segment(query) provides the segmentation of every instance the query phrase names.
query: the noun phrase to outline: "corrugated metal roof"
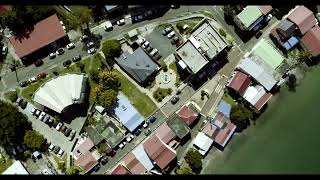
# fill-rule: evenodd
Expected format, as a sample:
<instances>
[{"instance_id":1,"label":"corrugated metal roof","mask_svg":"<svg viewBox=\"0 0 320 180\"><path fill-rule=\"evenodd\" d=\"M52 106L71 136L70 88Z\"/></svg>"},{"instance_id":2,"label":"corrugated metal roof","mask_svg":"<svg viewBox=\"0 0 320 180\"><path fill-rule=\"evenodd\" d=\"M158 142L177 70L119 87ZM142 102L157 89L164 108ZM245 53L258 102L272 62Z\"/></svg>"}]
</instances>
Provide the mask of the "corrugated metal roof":
<instances>
[{"instance_id":1,"label":"corrugated metal roof","mask_svg":"<svg viewBox=\"0 0 320 180\"><path fill-rule=\"evenodd\" d=\"M210 149L213 143L213 140L202 132L199 132L193 141L193 144L199 148L200 148L199 152L201 155L205 155Z\"/></svg>"},{"instance_id":2,"label":"corrugated metal roof","mask_svg":"<svg viewBox=\"0 0 320 180\"><path fill-rule=\"evenodd\" d=\"M297 25L302 35L303 35L309 30L316 24L316 19L312 11L311 11L307 8L304 6L298 6L288 17L288 19Z\"/></svg>"},{"instance_id":3,"label":"corrugated metal roof","mask_svg":"<svg viewBox=\"0 0 320 180\"><path fill-rule=\"evenodd\" d=\"M248 28L257 20L263 15L258 6L247 6L242 12L237 15L238 18L246 28Z\"/></svg>"},{"instance_id":4,"label":"corrugated metal roof","mask_svg":"<svg viewBox=\"0 0 320 180\"><path fill-rule=\"evenodd\" d=\"M301 40L304 46L306 46L311 52L314 56L316 56L320 54L320 27L317 25L310 30L303 36Z\"/></svg>"},{"instance_id":5,"label":"corrugated metal roof","mask_svg":"<svg viewBox=\"0 0 320 180\"><path fill-rule=\"evenodd\" d=\"M154 167L152 162L145 151L142 144L140 144L133 150L132 151L132 152L135 156L145 168L149 171Z\"/></svg>"}]
</instances>

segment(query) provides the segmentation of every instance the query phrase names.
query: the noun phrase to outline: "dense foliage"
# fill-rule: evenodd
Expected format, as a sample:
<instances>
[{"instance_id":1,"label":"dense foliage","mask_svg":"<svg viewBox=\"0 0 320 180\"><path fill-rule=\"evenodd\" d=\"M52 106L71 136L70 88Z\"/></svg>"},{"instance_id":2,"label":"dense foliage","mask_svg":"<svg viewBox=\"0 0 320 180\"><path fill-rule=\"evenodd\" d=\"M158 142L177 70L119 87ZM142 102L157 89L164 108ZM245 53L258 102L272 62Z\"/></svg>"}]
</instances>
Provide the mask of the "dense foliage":
<instances>
[{"instance_id":1,"label":"dense foliage","mask_svg":"<svg viewBox=\"0 0 320 180\"><path fill-rule=\"evenodd\" d=\"M44 147L46 143L46 139L39 133L33 130L29 130L25 133L24 140L24 144L29 148L33 150L38 150L42 151L46 149Z\"/></svg>"},{"instance_id":2,"label":"dense foliage","mask_svg":"<svg viewBox=\"0 0 320 180\"><path fill-rule=\"evenodd\" d=\"M67 169L66 174L69 175L79 175L81 171L81 169L76 166L71 166Z\"/></svg>"},{"instance_id":3,"label":"dense foliage","mask_svg":"<svg viewBox=\"0 0 320 180\"><path fill-rule=\"evenodd\" d=\"M117 40L108 40L104 42L102 46L102 51L104 54L106 58L111 57L116 57L120 55L121 51L121 45L119 41Z\"/></svg>"},{"instance_id":4,"label":"dense foliage","mask_svg":"<svg viewBox=\"0 0 320 180\"><path fill-rule=\"evenodd\" d=\"M192 149L188 151L185 157L186 162L188 163L193 172L198 173L200 173L202 168L202 157L200 153L196 150L194 149Z\"/></svg>"},{"instance_id":5,"label":"dense foliage","mask_svg":"<svg viewBox=\"0 0 320 180\"><path fill-rule=\"evenodd\" d=\"M254 114L253 113L253 112L249 110L241 104L237 104L239 105L233 105L231 109L230 118L231 120L236 121L246 121L252 119L253 119Z\"/></svg>"}]
</instances>

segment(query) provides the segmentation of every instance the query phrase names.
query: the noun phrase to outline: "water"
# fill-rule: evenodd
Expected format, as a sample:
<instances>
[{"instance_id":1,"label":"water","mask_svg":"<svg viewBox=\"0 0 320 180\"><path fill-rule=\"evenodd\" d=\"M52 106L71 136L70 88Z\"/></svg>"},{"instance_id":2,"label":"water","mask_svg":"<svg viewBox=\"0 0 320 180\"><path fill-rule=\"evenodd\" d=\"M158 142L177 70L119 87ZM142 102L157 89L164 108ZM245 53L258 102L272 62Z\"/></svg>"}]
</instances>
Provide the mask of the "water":
<instances>
[{"instance_id":1,"label":"water","mask_svg":"<svg viewBox=\"0 0 320 180\"><path fill-rule=\"evenodd\" d=\"M257 124L248 128L245 132L240 135L235 136L228 145L227 149L222 153L218 153L203 171L203 173L214 174L237 173L235 174L246 173L254 174L258 173L269 174L274 173L293 174L308 173L306 174L320 173L320 135L319 131L320 125L320 94L320 69L316 69L307 73L301 84L297 88L297 92L289 92L283 87L280 93L273 98L264 114L257 120Z\"/></svg>"}]
</instances>

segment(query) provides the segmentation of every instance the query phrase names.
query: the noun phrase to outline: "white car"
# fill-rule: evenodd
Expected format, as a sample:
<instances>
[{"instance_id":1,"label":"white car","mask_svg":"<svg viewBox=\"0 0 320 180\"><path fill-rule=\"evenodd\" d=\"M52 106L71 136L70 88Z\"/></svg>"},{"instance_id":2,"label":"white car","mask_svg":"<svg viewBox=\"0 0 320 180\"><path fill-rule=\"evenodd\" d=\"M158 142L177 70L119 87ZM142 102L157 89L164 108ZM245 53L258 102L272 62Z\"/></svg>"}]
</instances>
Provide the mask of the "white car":
<instances>
[{"instance_id":1,"label":"white car","mask_svg":"<svg viewBox=\"0 0 320 180\"><path fill-rule=\"evenodd\" d=\"M143 124L143 128L147 129L145 128L147 128L149 124L147 122Z\"/></svg>"},{"instance_id":2,"label":"white car","mask_svg":"<svg viewBox=\"0 0 320 180\"><path fill-rule=\"evenodd\" d=\"M63 153L64 155L64 150L62 149L60 149L58 153L58 156L62 157Z\"/></svg>"},{"instance_id":3,"label":"white car","mask_svg":"<svg viewBox=\"0 0 320 180\"><path fill-rule=\"evenodd\" d=\"M125 24L125 20L124 19L120 19L122 20L117 21L117 25L120 26Z\"/></svg>"},{"instance_id":4,"label":"white car","mask_svg":"<svg viewBox=\"0 0 320 180\"><path fill-rule=\"evenodd\" d=\"M112 23L109 21L107 21L104 27L105 32L106 31L109 31L113 29Z\"/></svg>"},{"instance_id":5,"label":"white car","mask_svg":"<svg viewBox=\"0 0 320 180\"><path fill-rule=\"evenodd\" d=\"M41 120L42 121L46 115L46 113L45 112L41 112L40 117L39 115L39 120Z\"/></svg>"},{"instance_id":6,"label":"white car","mask_svg":"<svg viewBox=\"0 0 320 180\"><path fill-rule=\"evenodd\" d=\"M65 47L70 50L71 49L75 47L75 44L72 42L70 43Z\"/></svg>"},{"instance_id":7,"label":"white car","mask_svg":"<svg viewBox=\"0 0 320 180\"><path fill-rule=\"evenodd\" d=\"M3 46L2 49L2 55L6 55L8 51L8 50L7 46Z\"/></svg>"},{"instance_id":8,"label":"white car","mask_svg":"<svg viewBox=\"0 0 320 180\"><path fill-rule=\"evenodd\" d=\"M131 133L126 139L127 142L131 142L134 138L134 137Z\"/></svg>"},{"instance_id":9,"label":"white car","mask_svg":"<svg viewBox=\"0 0 320 180\"><path fill-rule=\"evenodd\" d=\"M50 174L48 170L49 169L44 169L42 172L42 174L49 175Z\"/></svg>"},{"instance_id":10,"label":"white car","mask_svg":"<svg viewBox=\"0 0 320 180\"><path fill-rule=\"evenodd\" d=\"M145 41L142 46L144 49L148 47L150 44L148 41Z\"/></svg>"},{"instance_id":11,"label":"white car","mask_svg":"<svg viewBox=\"0 0 320 180\"><path fill-rule=\"evenodd\" d=\"M49 54L49 59L52 59L56 57L56 53L54 52Z\"/></svg>"},{"instance_id":12,"label":"white car","mask_svg":"<svg viewBox=\"0 0 320 180\"><path fill-rule=\"evenodd\" d=\"M119 148L123 149L122 148L126 145L126 142L122 142L119 146Z\"/></svg>"},{"instance_id":13,"label":"white car","mask_svg":"<svg viewBox=\"0 0 320 180\"><path fill-rule=\"evenodd\" d=\"M87 42L87 47L90 48L94 47L95 43L94 45L94 42L89 42L88 44Z\"/></svg>"},{"instance_id":14,"label":"white car","mask_svg":"<svg viewBox=\"0 0 320 180\"><path fill-rule=\"evenodd\" d=\"M94 54L96 51L96 49L94 48L92 48L88 50L88 54Z\"/></svg>"},{"instance_id":15,"label":"white car","mask_svg":"<svg viewBox=\"0 0 320 180\"><path fill-rule=\"evenodd\" d=\"M38 116L40 115L41 111L37 109L36 108L35 116L39 117Z\"/></svg>"},{"instance_id":16,"label":"white car","mask_svg":"<svg viewBox=\"0 0 320 180\"><path fill-rule=\"evenodd\" d=\"M61 128L63 124L62 123L58 123L56 127L56 129L58 132Z\"/></svg>"},{"instance_id":17,"label":"white car","mask_svg":"<svg viewBox=\"0 0 320 180\"><path fill-rule=\"evenodd\" d=\"M269 14L266 19L267 22L271 20L273 16L272 14Z\"/></svg>"},{"instance_id":18,"label":"white car","mask_svg":"<svg viewBox=\"0 0 320 180\"><path fill-rule=\"evenodd\" d=\"M141 45L147 40L144 38L140 38L142 39L138 39L137 43L140 45Z\"/></svg>"},{"instance_id":19,"label":"white car","mask_svg":"<svg viewBox=\"0 0 320 180\"><path fill-rule=\"evenodd\" d=\"M37 109L36 108L32 108L31 111L32 115L34 115Z\"/></svg>"},{"instance_id":20,"label":"white car","mask_svg":"<svg viewBox=\"0 0 320 180\"><path fill-rule=\"evenodd\" d=\"M37 78L38 77L33 77L29 79L30 84L31 83L36 82Z\"/></svg>"},{"instance_id":21,"label":"white car","mask_svg":"<svg viewBox=\"0 0 320 180\"><path fill-rule=\"evenodd\" d=\"M170 32L167 36L170 40L174 35L175 37L175 32L174 31Z\"/></svg>"},{"instance_id":22,"label":"white car","mask_svg":"<svg viewBox=\"0 0 320 180\"><path fill-rule=\"evenodd\" d=\"M150 53L151 56L155 56L158 52L158 50L157 49L153 49Z\"/></svg>"},{"instance_id":23,"label":"white car","mask_svg":"<svg viewBox=\"0 0 320 180\"><path fill-rule=\"evenodd\" d=\"M53 144L51 144L48 149L51 153L55 147Z\"/></svg>"},{"instance_id":24,"label":"white car","mask_svg":"<svg viewBox=\"0 0 320 180\"><path fill-rule=\"evenodd\" d=\"M70 133L69 137L68 138L69 141L72 141L75 136L76 131L74 130L73 129Z\"/></svg>"}]
</instances>

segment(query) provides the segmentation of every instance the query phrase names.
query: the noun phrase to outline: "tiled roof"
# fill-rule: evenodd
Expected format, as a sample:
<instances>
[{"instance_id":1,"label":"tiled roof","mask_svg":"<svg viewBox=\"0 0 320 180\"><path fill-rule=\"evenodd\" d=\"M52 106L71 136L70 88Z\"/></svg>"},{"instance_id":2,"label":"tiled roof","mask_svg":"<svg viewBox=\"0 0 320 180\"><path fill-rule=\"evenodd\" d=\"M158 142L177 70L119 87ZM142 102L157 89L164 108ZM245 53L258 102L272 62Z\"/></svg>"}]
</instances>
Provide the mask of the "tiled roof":
<instances>
[{"instance_id":1,"label":"tiled roof","mask_svg":"<svg viewBox=\"0 0 320 180\"><path fill-rule=\"evenodd\" d=\"M288 19L297 25L302 35L303 35L309 30L316 24L316 20L314 15L313 12L304 6L298 6L288 17Z\"/></svg>"},{"instance_id":2,"label":"tiled roof","mask_svg":"<svg viewBox=\"0 0 320 180\"><path fill-rule=\"evenodd\" d=\"M10 36L10 41L14 48L17 55L21 58L32 53L33 52L65 36L66 36L66 34L56 14L51 16L41 21L34 25L33 31L29 34L27 38L20 39L15 36Z\"/></svg>"},{"instance_id":3,"label":"tiled roof","mask_svg":"<svg viewBox=\"0 0 320 180\"><path fill-rule=\"evenodd\" d=\"M259 8L263 15L266 15L271 12L272 8L273 10L272 6L268 5L263 5L259 6Z\"/></svg>"},{"instance_id":4,"label":"tiled roof","mask_svg":"<svg viewBox=\"0 0 320 180\"><path fill-rule=\"evenodd\" d=\"M135 155L131 152L129 152L124 158L123 160L125 165L132 173L133 174L143 174L147 171L144 166L140 163L138 159L136 159Z\"/></svg>"},{"instance_id":5,"label":"tiled roof","mask_svg":"<svg viewBox=\"0 0 320 180\"><path fill-rule=\"evenodd\" d=\"M94 157L91 152L87 151L89 152L87 152L79 157L76 161L76 165L77 164L82 168L85 173L87 173L89 171L98 164L98 162Z\"/></svg>"},{"instance_id":6,"label":"tiled roof","mask_svg":"<svg viewBox=\"0 0 320 180\"><path fill-rule=\"evenodd\" d=\"M223 147L225 146L229 139L230 139L236 128L236 127L233 123L229 122L225 128L221 129L215 138L215 142Z\"/></svg>"},{"instance_id":7,"label":"tiled roof","mask_svg":"<svg viewBox=\"0 0 320 180\"><path fill-rule=\"evenodd\" d=\"M237 92L242 96L243 95L245 91L251 83L251 77L239 71L235 71L235 73L232 78L232 79L228 84L227 86L233 89Z\"/></svg>"},{"instance_id":8,"label":"tiled roof","mask_svg":"<svg viewBox=\"0 0 320 180\"><path fill-rule=\"evenodd\" d=\"M303 36L301 40L304 46L306 46L311 52L314 56L316 56L320 54L320 27L317 25L310 30Z\"/></svg>"},{"instance_id":9,"label":"tiled roof","mask_svg":"<svg viewBox=\"0 0 320 180\"><path fill-rule=\"evenodd\" d=\"M179 111L178 113L177 111L177 114L180 118L182 120L188 125L194 124L193 123L197 118L199 115L199 113L194 110L196 109L189 107L191 106L183 106Z\"/></svg>"},{"instance_id":10,"label":"tiled roof","mask_svg":"<svg viewBox=\"0 0 320 180\"><path fill-rule=\"evenodd\" d=\"M119 164L112 172L111 175L127 175L132 173L128 170L128 169L123 166Z\"/></svg>"},{"instance_id":11,"label":"tiled roof","mask_svg":"<svg viewBox=\"0 0 320 180\"><path fill-rule=\"evenodd\" d=\"M82 155L89 151L93 146L94 148L94 145L91 139L89 138L87 138L87 139L83 141L80 145L76 146L73 151L74 156L76 156L78 158Z\"/></svg>"},{"instance_id":12,"label":"tiled roof","mask_svg":"<svg viewBox=\"0 0 320 180\"><path fill-rule=\"evenodd\" d=\"M155 130L156 134L163 142L167 144L173 139L177 136L176 135L172 130L167 124L166 122L164 123Z\"/></svg>"}]
</instances>

